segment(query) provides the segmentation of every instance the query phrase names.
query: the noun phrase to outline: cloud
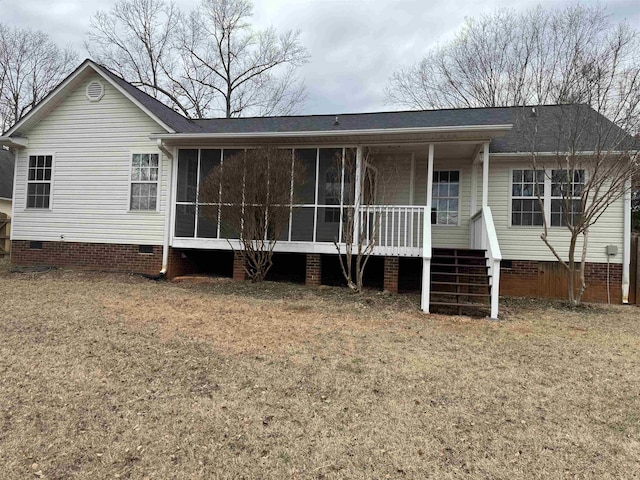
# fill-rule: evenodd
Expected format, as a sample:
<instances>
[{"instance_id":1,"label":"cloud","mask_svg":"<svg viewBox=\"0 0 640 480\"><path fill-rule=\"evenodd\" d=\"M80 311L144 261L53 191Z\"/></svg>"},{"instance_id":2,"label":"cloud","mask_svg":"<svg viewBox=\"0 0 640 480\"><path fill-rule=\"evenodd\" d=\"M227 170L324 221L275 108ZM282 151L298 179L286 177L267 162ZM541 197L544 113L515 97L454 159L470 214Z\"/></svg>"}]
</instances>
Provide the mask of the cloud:
<instances>
[{"instance_id":1,"label":"cloud","mask_svg":"<svg viewBox=\"0 0 640 480\"><path fill-rule=\"evenodd\" d=\"M396 68L417 62L431 46L450 39L465 18L490 13L497 8L525 9L541 2L534 0L452 0L437 2L427 2L423 0L255 0L254 25L262 28L272 25L279 29L299 29L311 56L311 62L302 68L301 73L308 87L309 95L304 113L333 113L386 110L390 108L385 104L383 92L388 78ZM86 56L82 44L91 16L99 9L109 9L116 0L18 0L0 0L0 18L6 24L43 30L60 44L71 44ZM614 20L626 20L637 26L640 22L637 0L608 0L607 6ZM542 5L555 7L572 3L568 0L544 0ZM178 3L183 9L189 10L197 5L198 0L182 0Z\"/></svg>"}]
</instances>

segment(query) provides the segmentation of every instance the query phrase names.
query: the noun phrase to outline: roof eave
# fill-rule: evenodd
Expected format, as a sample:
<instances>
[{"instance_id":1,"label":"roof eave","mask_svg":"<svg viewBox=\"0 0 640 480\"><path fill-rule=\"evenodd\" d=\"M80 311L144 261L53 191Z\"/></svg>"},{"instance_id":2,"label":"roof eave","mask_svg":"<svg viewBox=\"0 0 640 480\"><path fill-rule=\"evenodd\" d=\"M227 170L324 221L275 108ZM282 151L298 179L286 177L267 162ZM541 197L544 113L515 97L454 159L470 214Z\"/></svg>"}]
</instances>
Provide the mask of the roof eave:
<instances>
[{"instance_id":1,"label":"roof eave","mask_svg":"<svg viewBox=\"0 0 640 480\"><path fill-rule=\"evenodd\" d=\"M4 136L0 136L0 146L6 146L10 148L26 148L28 145L28 139L21 137L11 137L6 135Z\"/></svg>"}]
</instances>

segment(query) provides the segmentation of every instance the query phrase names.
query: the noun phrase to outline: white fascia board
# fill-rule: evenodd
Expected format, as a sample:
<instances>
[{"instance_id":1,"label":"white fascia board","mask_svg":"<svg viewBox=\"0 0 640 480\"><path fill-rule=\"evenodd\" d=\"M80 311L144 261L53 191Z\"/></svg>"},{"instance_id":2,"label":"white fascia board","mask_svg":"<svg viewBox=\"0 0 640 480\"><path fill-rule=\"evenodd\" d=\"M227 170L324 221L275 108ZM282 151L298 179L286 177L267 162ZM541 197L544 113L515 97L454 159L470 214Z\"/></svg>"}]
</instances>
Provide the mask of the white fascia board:
<instances>
[{"instance_id":1,"label":"white fascia board","mask_svg":"<svg viewBox=\"0 0 640 480\"><path fill-rule=\"evenodd\" d=\"M182 139L186 140L191 139L249 139L272 138L287 137L291 138L310 137L322 137L351 136L360 135L369 136L389 134L417 134L440 133L453 133L476 132L482 133L493 132L503 132L512 129L514 125L508 124L502 125L479 125L457 126L427 127L393 128L347 130L313 131L256 132L226 133L191 133L157 134L151 135L149 139L158 139L167 140Z\"/></svg>"},{"instance_id":2,"label":"white fascia board","mask_svg":"<svg viewBox=\"0 0 640 480\"><path fill-rule=\"evenodd\" d=\"M28 146L28 139L21 137L11 137L4 135L6 136L0 136L0 145L8 146L10 148L24 148Z\"/></svg>"},{"instance_id":3,"label":"white fascia board","mask_svg":"<svg viewBox=\"0 0 640 480\"><path fill-rule=\"evenodd\" d=\"M39 112L42 111L56 99L66 87L72 83L89 68L99 75L151 118L168 132L176 132L158 118L104 73L100 69L93 61L87 59L71 74L64 80L38 104L23 117L0 138L9 137L16 131L20 129L28 120Z\"/></svg>"},{"instance_id":4,"label":"white fascia board","mask_svg":"<svg viewBox=\"0 0 640 480\"><path fill-rule=\"evenodd\" d=\"M581 155L585 156L599 154L594 151L564 152L558 151L558 152L499 152L501 153L494 152L490 152L490 157L530 157L535 153L535 156L553 156L576 155ZM628 151L604 151L598 153L604 155L620 155L624 154L635 155L639 152L635 150L630 150Z\"/></svg>"}]
</instances>

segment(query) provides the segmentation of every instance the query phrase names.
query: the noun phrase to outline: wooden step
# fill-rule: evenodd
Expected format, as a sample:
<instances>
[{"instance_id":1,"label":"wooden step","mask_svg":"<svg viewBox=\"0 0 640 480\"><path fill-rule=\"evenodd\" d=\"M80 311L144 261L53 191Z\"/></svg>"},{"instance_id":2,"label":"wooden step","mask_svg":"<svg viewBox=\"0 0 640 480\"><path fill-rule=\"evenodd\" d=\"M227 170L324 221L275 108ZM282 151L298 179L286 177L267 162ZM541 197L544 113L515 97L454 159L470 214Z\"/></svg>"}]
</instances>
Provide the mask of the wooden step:
<instances>
[{"instance_id":1,"label":"wooden step","mask_svg":"<svg viewBox=\"0 0 640 480\"><path fill-rule=\"evenodd\" d=\"M489 287L489 283L478 283L460 282L456 282L436 281L432 280L430 283L433 285L442 285L463 286Z\"/></svg>"},{"instance_id":2,"label":"wooden step","mask_svg":"<svg viewBox=\"0 0 640 480\"><path fill-rule=\"evenodd\" d=\"M432 248L432 255L456 255L471 256L486 257L486 250L472 249L467 249L457 248L459 249L451 248Z\"/></svg>"},{"instance_id":3,"label":"wooden step","mask_svg":"<svg viewBox=\"0 0 640 480\"><path fill-rule=\"evenodd\" d=\"M492 295L489 293L477 293L459 292L455 292L435 291L431 291L430 294L433 295L438 295L459 296L482 297L486 297L488 298Z\"/></svg>"},{"instance_id":4,"label":"wooden step","mask_svg":"<svg viewBox=\"0 0 640 480\"><path fill-rule=\"evenodd\" d=\"M478 278L491 278L491 276L485 273L482 274L478 273L455 272L454 272L431 271L431 275L446 276L462 276Z\"/></svg>"},{"instance_id":5,"label":"wooden step","mask_svg":"<svg viewBox=\"0 0 640 480\"><path fill-rule=\"evenodd\" d=\"M429 301L430 306L441 306L464 307L485 307L490 308L490 304L474 303L470 303L450 302L433 302Z\"/></svg>"},{"instance_id":6,"label":"wooden step","mask_svg":"<svg viewBox=\"0 0 640 480\"><path fill-rule=\"evenodd\" d=\"M431 263L431 267L455 267L476 268L480 268L487 269L490 267L485 264L461 264L439 263Z\"/></svg>"},{"instance_id":7,"label":"wooden step","mask_svg":"<svg viewBox=\"0 0 640 480\"><path fill-rule=\"evenodd\" d=\"M482 261L486 261L486 258L483 256L456 256L442 255L438 255L432 254L432 260L436 258L439 259L448 259L469 260Z\"/></svg>"}]
</instances>

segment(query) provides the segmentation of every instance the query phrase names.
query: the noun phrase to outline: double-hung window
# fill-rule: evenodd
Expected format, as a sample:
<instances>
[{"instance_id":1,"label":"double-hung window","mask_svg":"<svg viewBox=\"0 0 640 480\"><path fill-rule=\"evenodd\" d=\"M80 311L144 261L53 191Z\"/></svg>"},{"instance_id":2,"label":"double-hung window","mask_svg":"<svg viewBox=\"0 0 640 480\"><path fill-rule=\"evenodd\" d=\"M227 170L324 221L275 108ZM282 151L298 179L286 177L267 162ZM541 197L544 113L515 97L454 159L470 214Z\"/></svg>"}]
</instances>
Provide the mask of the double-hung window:
<instances>
[{"instance_id":1,"label":"double-hung window","mask_svg":"<svg viewBox=\"0 0 640 480\"><path fill-rule=\"evenodd\" d=\"M573 223L578 219L582 211L581 196L585 181L585 170L575 170L570 172L565 170L523 169L516 169L512 171L511 186L511 226L543 226L545 214L549 226L566 226L566 217ZM568 216L564 215L568 208Z\"/></svg>"},{"instance_id":2,"label":"double-hung window","mask_svg":"<svg viewBox=\"0 0 640 480\"><path fill-rule=\"evenodd\" d=\"M52 155L31 155L29 161L27 191L27 208L37 208L46 209L50 208L51 183L52 171L52 163L53 159Z\"/></svg>"},{"instance_id":3,"label":"double-hung window","mask_svg":"<svg viewBox=\"0 0 640 480\"><path fill-rule=\"evenodd\" d=\"M433 187L432 202L431 223L435 225L458 225L459 213L459 195L460 171L433 171Z\"/></svg>"},{"instance_id":4,"label":"double-hung window","mask_svg":"<svg viewBox=\"0 0 640 480\"><path fill-rule=\"evenodd\" d=\"M511 224L514 226L543 226L543 217L542 208L538 196L544 201L545 187L545 174L544 170L519 170L512 170L512 189L511 212Z\"/></svg>"},{"instance_id":5,"label":"double-hung window","mask_svg":"<svg viewBox=\"0 0 640 480\"><path fill-rule=\"evenodd\" d=\"M156 210L157 206L159 171L159 154L142 154L134 153L132 156L130 202L130 210Z\"/></svg>"},{"instance_id":6,"label":"double-hung window","mask_svg":"<svg viewBox=\"0 0 640 480\"><path fill-rule=\"evenodd\" d=\"M551 175L551 226L567 226L567 217L573 226L579 220L582 211L581 198L582 192L585 182L585 174L584 170L575 170L571 171L563 170L552 170Z\"/></svg>"}]
</instances>

